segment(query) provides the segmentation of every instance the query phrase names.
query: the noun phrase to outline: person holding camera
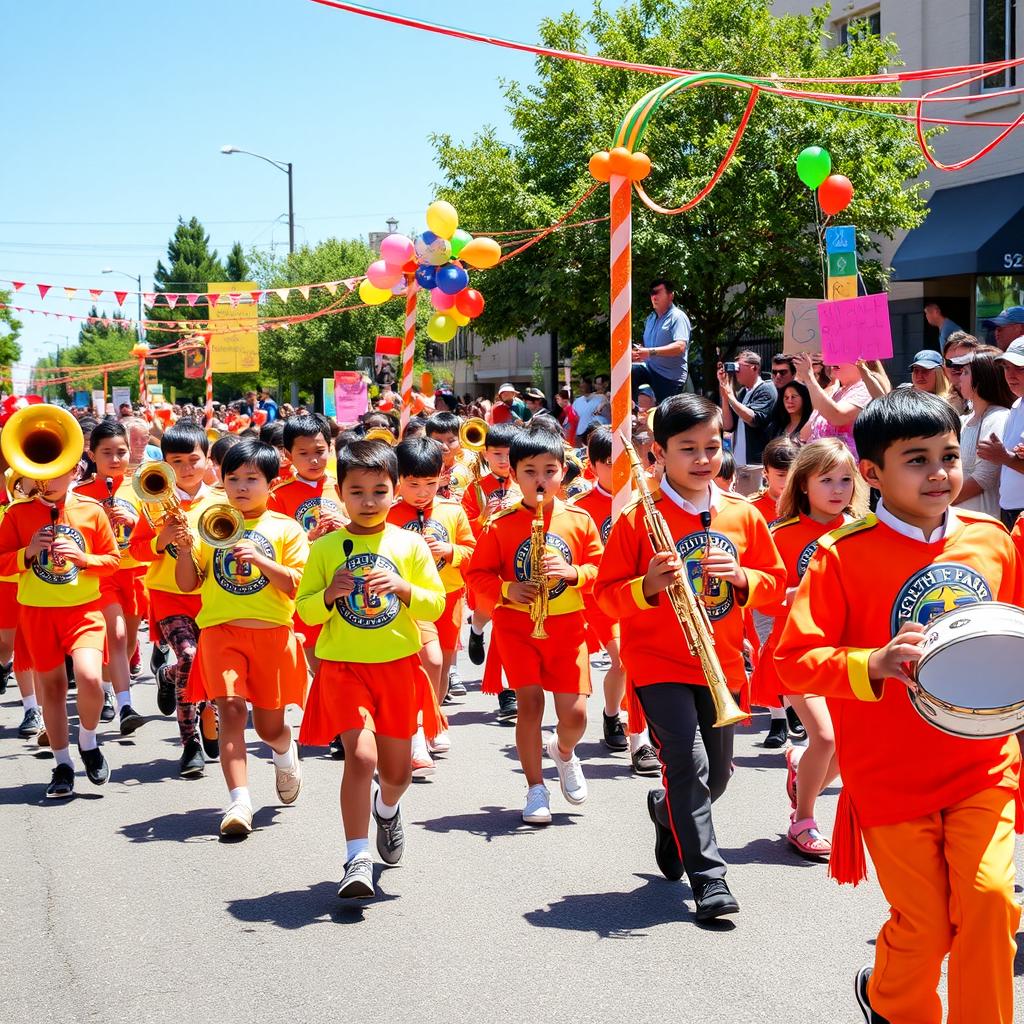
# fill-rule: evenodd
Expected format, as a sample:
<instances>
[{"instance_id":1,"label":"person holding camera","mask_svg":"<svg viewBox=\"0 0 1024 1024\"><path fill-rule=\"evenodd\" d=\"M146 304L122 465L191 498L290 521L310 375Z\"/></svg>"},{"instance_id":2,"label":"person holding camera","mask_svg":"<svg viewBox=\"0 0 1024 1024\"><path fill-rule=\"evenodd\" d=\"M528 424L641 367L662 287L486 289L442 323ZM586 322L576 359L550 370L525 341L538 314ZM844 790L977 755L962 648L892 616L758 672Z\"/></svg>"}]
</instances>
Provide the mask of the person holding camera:
<instances>
[{"instance_id":1,"label":"person holding camera","mask_svg":"<svg viewBox=\"0 0 1024 1024\"><path fill-rule=\"evenodd\" d=\"M657 402L685 390L688 374L687 356L692 327L689 319L684 311L674 304L675 287L667 277L657 277L650 286L650 298L652 309L645 322L642 345L632 345L632 387L634 399L638 388L645 384L653 388Z\"/></svg>"},{"instance_id":2,"label":"person holding camera","mask_svg":"<svg viewBox=\"0 0 1024 1024\"><path fill-rule=\"evenodd\" d=\"M761 360L759 354L749 351L742 351L736 361L718 365L718 378L725 431L733 431L733 455L736 465L735 490L746 497L760 489L762 479L762 452L769 438L773 412L778 396L774 384L760 376ZM732 382L734 376L737 389Z\"/></svg>"}]
</instances>

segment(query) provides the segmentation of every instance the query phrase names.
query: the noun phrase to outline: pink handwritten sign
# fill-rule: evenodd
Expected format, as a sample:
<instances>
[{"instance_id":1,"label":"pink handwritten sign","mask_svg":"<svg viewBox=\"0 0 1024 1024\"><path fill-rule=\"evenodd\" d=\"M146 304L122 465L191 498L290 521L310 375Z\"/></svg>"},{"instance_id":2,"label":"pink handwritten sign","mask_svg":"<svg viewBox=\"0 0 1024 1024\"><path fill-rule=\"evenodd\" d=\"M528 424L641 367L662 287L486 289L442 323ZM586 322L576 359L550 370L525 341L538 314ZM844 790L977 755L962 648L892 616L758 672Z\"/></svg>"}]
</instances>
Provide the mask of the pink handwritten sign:
<instances>
[{"instance_id":1,"label":"pink handwritten sign","mask_svg":"<svg viewBox=\"0 0 1024 1024\"><path fill-rule=\"evenodd\" d=\"M335 391L335 418L339 424L352 425L368 410L368 389L366 380L358 371L334 371Z\"/></svg>"},{"instance_id":2,"label":"pink handwritten sign","mask_svg":"<svg viewBox=\"0 0 1024 1024\"><path fill-rule=\"evenodd\" d=\"M879 293L842 300L819 302L818 309L822 356L826 364L854 363L858 359L887 359L893 357L893 345L887 295Z\"/></svg>"}]
</instances>

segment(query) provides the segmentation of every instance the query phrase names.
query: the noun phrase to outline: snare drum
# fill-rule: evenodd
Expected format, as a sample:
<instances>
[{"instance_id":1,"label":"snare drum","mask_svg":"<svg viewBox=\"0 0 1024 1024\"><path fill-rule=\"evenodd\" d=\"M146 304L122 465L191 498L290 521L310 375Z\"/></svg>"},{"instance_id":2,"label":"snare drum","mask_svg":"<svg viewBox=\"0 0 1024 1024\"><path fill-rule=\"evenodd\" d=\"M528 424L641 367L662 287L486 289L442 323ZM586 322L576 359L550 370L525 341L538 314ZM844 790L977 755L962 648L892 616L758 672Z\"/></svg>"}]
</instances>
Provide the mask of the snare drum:
<instances>
[{"instance_id":1,"label":"snare drum","mask_svg":"<svg viewBox=\"0 0 1024 1024\"><path fill-rule=\"evenodd\" d=\"M983 739L1004 737L1024 729L1024 609L1004 603L983 602L963 606L940 615L927 624L922 657L916 668L917 693L910 691L910 698L916 710L925 721L944 732L958 737Z\"/></svg>"}]
</instances>

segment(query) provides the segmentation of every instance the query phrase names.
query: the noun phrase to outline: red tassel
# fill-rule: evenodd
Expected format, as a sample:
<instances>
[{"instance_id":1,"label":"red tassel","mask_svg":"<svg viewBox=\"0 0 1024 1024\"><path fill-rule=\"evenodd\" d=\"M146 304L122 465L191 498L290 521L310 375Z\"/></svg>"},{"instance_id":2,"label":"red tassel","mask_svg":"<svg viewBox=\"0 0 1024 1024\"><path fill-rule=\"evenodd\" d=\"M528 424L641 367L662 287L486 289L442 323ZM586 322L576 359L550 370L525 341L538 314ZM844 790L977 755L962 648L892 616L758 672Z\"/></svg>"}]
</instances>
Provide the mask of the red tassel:
<instances>
[{"instance_id":1,"label":"red tassel","mask_svg":"<svg viewBox=\"0 0 1024 1024\"><path fill-rule=\"evenodd\" d=\"M868 878L862 834L854 807L844 786L839 798L832 838L832 852L828 869L829 876L836 880L839 884L851 884L855 886Z\"/></svg>"},{"instance_id":2,"label":"red tassel","mask_svg":"<svg viewBox=\"0 0 1024 1024\"><path fill-rule=\"evenodd\" d=\"M432 740L440 733L448 729L448 722L439 705L436 694L425 671L421 669L418 675L417 687L424 732L427 739Z\"/></svg>"},{"instance_id":3,"label":"red tassel","mask_svg":"<svg viewBox=\"0 0 1024 1024\"><path fill-rule=\"evenodd\" d=\"M497 654L495 641L492 634L491 643L487 653L481 689L483 693L493 695L499 694L503 691L502 669L500 660Z\"/></svg>"},{"instance_id":4,"label":"red tassel","mask_svg":"<svg viewBox=\"0 0 1024 1024\"><path fill-rule=\"evenodd\" d=\"M642 733L647 727L647 720L637 694L635 685L632 679L628 677L623 704L628 713L628 734L635 735Z\"/></svg>"},{"instance_id":5,"label":"red tassel","mask_svg":"<svg viewBox=\"0 0 1024 1024\"><path fill-rule=\"evenodd\" d=\"M739 706L741 711L748 715L752 713L751 694L751 680L747 680L741 687L739 694Z\"/></svg>"},{"instance_id":6,"label":"red tassel","mask_svg":"<svg viewBox=\"0 0 1024 1024\"><path fill-rule=\"evenodd\" d=\"M1020 785L1015 792L1015 832L1018 834L1024 834L1024 795L1021 790ZM1021 781L1024 782L1024 772L1021 776Z\"/></svg>"}]
</instances>

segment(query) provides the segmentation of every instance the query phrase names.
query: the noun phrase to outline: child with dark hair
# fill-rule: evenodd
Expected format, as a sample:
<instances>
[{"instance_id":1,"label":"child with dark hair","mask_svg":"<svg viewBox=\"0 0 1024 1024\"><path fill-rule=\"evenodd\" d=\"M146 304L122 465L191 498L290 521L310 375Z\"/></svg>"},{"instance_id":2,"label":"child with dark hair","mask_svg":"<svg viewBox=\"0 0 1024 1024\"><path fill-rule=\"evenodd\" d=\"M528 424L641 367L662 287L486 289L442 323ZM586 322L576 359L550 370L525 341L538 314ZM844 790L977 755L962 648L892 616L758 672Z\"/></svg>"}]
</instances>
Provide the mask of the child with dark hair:
<instances>
[{"instance_id":1,"label":"child with dark hair","mask_svg":"<svg viewBox=\"0 0 1024 1024\"><path fill-rule=\"evenodd\" d=\"M733 492L734 486L736 471L736 465L735 460L731 453L723 450L721 467L718 474L715 479L716 485L724 492Z\"/></svg>"},{"instance_id":2,"label":"child with dark hair","mask_svg":"<svg viewBox=\"0 0 1024 1024\"><path fill-rule=\"evenodd\" d=\"M453 498L459 501L472 482L479 474L479 458L475 453L463 451L460 434L461 420L457 415L447 412L432 414L425 423L425 436L440 442L444 451L444 463L438 492L442 498Z\"/></svg>"},{"instance_id":3,"label":"child with dark hair","mask_svg":"<svg viewBox=\"0 0 1024 1024\"><path fill-rule=\"evenodd\" d=\"M237 435L228 433L215 440L210 448L210 459L215 469L218 483L212 488L222 493L223 491L221 472L221 468L224 458L229 450L244 440Z\"/></svg>"},{"instance_id":4,"label":"child with dark hair","mask_svg":"<svg viewBox=\"0 0 1024 1024\"><path fill-rule=\"evenodd\" d=\"M259 433L259 439L262 443L272 446L277 450L280 465L278 480L283 481L290 479L293 472L288 447L284 444L285 422L278 419L263 425Z\"/></svg>"},{"instance_id":5,"label":"child with dark hair","mask_svg":"<svg viewBox=\"0 0 1024 1024\"><path fill-rule=\"evenodd\" d=\"M787 435L772 440L765 445L763 452L763 464L766 484L750 498L751 502L762 514L766 520L770 524L778 518L777 504L785 488L790 468L799 453L799 446Z\"/></svg>"},{"instance_id":6,"label":"child with dark hair","mask_svg":"<svg viewBox=\"0 0 1024 1024\"><path fill-rule=\"evenodd\" d=\"M479 537L466 579L484 609L493 609L493 645L509 683L517 695L516 746L528 787L522 818L526 823L542 825L551 822L550 798L543 779L541 756L541 728L546 692L552 692L558 723L556 732L546 747L557 768L563 797L575 807L587 800L587 785L575 748L586 728L586 697L591 692L589 665L584 635L583 595L593 582L601 555L601 543L596 524L585 511L563 504L556 496L566 469L562 437L545 431L519 431L511 440L509 455L511 472L523 496L516 504L492 517ZM542 523L545 541L543 552L533 551L536 520Z\"/></svg>"}]
</instances>

